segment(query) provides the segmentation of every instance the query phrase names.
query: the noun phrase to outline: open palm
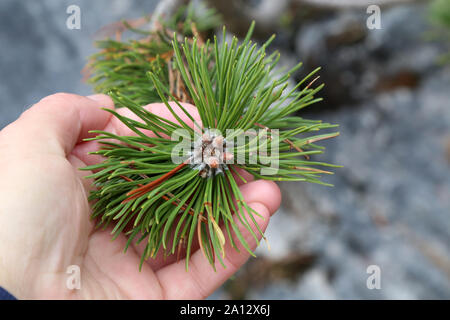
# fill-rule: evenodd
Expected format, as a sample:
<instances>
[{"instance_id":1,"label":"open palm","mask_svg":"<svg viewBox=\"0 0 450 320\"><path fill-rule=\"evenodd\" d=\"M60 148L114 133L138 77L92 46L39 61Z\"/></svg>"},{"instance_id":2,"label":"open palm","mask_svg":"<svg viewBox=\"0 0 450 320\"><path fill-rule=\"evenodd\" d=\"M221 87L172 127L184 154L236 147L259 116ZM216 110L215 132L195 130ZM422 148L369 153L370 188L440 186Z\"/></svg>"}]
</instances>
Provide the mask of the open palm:
<instances>
[{"instance_id":1,"label":"open palm","mask_svg":"<svg viewBox=\"0 0 450 320\"><path fill-rule=\"evenodd\" d=\"M91 211L87 198L92 182L82 177L90 173L78 170L78 168L100 162L101 157L86 154L98 148L97 142L83 142L89 135L88 130L103 130L122 135L131 135L130 131L101 107L114 108L112 101L105 95L92 96L88 98L69 94L56 94L45 98L25 112L20 118L0 132L0 285L19 298L54 298L59 299L74 298L97 299L117 298L122 299L198 299L207 297L236 271L249 258L245 250L235 251L227 240L226 249L225 269L217 263L215 272L200 250L194 251L189 264L189 271L186 271L183 256L179 262L173 255L166 258L162 256L147 261L140 272L138 266L143 248L137 245L132 246L124 253L126 239L125 234L111 242L110 230L96 230L90 218ZM249 182L240 186L245 199L264 219L258 218L257 222L262 230L266 228L270 215L276 211L280 203L280 191L274 183L267 181L254 181L249 177ZM71 289L67 284L70 275L66 272L71 265L79 267L81 278L81 289ZM175 121L170 113L163 104L153 104L145 107L152 112ZM252 248L256 247L255 239L242 227L243 233ZM197 113L194 106L184 105L196 119Z\"/></svg>"}]
</instances>

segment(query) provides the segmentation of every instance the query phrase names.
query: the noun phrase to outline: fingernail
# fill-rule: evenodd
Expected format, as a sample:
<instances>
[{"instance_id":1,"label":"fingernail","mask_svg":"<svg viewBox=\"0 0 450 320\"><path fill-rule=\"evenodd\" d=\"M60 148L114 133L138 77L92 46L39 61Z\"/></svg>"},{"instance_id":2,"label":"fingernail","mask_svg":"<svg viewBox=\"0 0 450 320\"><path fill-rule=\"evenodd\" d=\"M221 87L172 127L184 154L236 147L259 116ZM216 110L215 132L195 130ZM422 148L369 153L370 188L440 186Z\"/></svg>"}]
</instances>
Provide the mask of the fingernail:
<instances>
[{"instance_id":1,"label":"fingernail","mask_svg":"<svg viewBox=\"0 0 450 320\"><path fill-rule=\"evenodd\" d=\"M266 217L270 218L270 211L263 203L259 202L252 202L247 204L259 214L264 217Z\"/></svg>"},{"instance_id":2,"label":"fingernail","mask_svg":"<svg viewBox=\"0 0 450 320\"><path fill-rule=\"evenodd\" d=\"M104 102L104 94L93 94L95 95L90 95L86 97L88 98L95 101L100 103Z\"/></svg>"}]
</instances>

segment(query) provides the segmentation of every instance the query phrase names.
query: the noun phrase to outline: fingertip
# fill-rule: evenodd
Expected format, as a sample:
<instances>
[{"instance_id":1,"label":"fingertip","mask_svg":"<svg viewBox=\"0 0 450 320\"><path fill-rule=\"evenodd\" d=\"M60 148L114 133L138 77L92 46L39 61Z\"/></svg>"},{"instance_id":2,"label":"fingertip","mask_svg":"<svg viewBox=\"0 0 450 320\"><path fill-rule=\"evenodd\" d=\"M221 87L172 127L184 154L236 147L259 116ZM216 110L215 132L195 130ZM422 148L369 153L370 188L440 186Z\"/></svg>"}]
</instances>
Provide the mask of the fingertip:
<instances>
[{"instance_id":1,"label":"fingertip","mask_svg":"<svg viewBox=\"0 0 450 320\"><path fill-rule=\"evenodd\" d=\"M232 174L235 180L239 187L240 186L244 184L252 181L254 181L254 176L245 170L241 168L237 167L234 167L232 171Z\"/></svg>"},{"instance_id":2,"label":"fingertip","mask_svg":"<svg viewBox=\"0 0 450 320\"><path fill-rule=\"evenodd\" d=\"M114 108L114 103L111 97L105 94L93 94L95 95L90 95L86 97L98 103L103 107L110 108Z\"/></svg>"},{"instance_id":3,"label":"fingertip","mask_svg":"<svg viewBox=\"0 0 450 320\"><path fill-rule=\"evenodd\" d=\"M249 205L248 206L257 212L261 217L256 217L255 215L255 218L259 226L262 231L266 231L265 230L268 224L269 220L271 216L271 212L267 206L263 203L259 202L251 202L247 204Z\"/></svg>"},{"instance_id":4,"label":"fingertip","mask_svg":"<svg viewBox=\"0 0 450 320\"><path fill-rule=\"evenodd\" d=\"M90 141L86 142L83 142L76 145L72 151L72 154L81 160L86 165L92 165L100 163L106 159L102 156L97 154L93 154L90 152L97 151L101 148L101 145L97 142L99 141Z\"/></svg>"},{"instance_id":5,"label":"fingertip","mask_svg":"<svg viewBox=\"0 0 450 320\"><path fill-rule=\"evenodd\" d=\"M145 109L156 115L160 117L165 118L173 122L178 123L178 122L169 109L164 103L153 103L148 105L144 106ZM186 114L180 106L174 101L170 101L169 104L172 109L188 126L193 127L194 125L193 121ZM187 103L179 103L186 111L195 121L200 122L200 116L197 109L194 105Z\"/></svg>"},{"instance_id":6,"label":"fingertip","mask_svg":"<svg viewBox=\"0 0 450 320\"><path fill-rule=\"evenodd\" d=\"M279 188L275 182L266 180L258 180L242 185L240 188L244 198L247 203L259 203L264 205L268 210L271 216L277 211L281 204L281 192Z\"/></svg>"},{"instance_id":7,"label":"fingertip","mask_svg":"<svg viewBox=\"0 0 450 320\"><path fill-rule=\"evenodd\" d=\"M166 119L171 122L178 123L178 121L164 103L152 103L141 107L159 117ZM113 117L111 121L111 128L119 135L136 135L132 131L117 118ZM194 127L194 123L176 103L172 101L173 102L169 102L170 106L180 119L181 118L189 127ZM183 107L200 126L201 124L200 117L198 111L196 107L188 103L180 103ZM117 110L119 114L128 118L138 121L143 121L139 117L130 110L126 108L121 108ZM142 132L150 136L154 136L154 133L147 130L140 129Z\"/></svg>"}]
</instances>

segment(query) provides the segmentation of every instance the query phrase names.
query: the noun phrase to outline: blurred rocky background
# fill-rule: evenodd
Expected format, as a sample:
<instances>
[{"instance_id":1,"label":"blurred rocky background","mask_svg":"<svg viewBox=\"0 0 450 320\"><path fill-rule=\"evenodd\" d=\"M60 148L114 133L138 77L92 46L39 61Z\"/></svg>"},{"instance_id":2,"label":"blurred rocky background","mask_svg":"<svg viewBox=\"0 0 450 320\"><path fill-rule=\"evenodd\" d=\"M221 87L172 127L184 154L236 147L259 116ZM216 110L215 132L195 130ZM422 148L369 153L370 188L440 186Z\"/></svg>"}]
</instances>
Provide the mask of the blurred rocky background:
<instances>
[{"instance_id":1,"label":"blurred rocky background","mask_svg":"<svg viewBox=\"0 0 450 320\"><path fill-rule=\"evenodd\" d=\"M449 52L449 38L442 36L430 18L429 1L376 1L286 0L218 1L210 0L211 4L220 10L230 28L237 34L246 29L250 20L254 18L258 22L256 36L262 39L275 32L279 35L274 46L282 52L283 64L288 65L300 60L305 62L303 74L321 65L321 80L327 85L321 93L325 101L304 111L303 116L339 124L341 135L336 139L322 143L328 149L317 159L345 166L325 180L334 184L333 188L301 183L283 183L283 206L273 218L267 232L271 250L263 243L258 250L258 259L253 259L210 298L286 299L450 299L450 64L442 63L442 57ZM60 91L89 94L91 88L82 82L81 71L88 55L94 52L93 41L98 30L104 26L124 18L137 18L153 11L157 0L36 1L4 0L0 4L0 76L0 129L18 117L21 112L44 96ZM80 6L82 15L81 31L66 29L67 7L73 4ZM369 30L366 25L368 4L377 3L381 6L381 29ZM368 289L366 285L369 265L378 265L381 271L381 289Z\"/></svg>"},{"instance_id":2,"label":"blurred rocky background","mask_svg":"<svg viewBox=\"0 0 450 320\"><path fill-rule=\"evenodd\" d=\"M138 18L153 11L158 1L154 0L98 0L94 1L84 0L40 0L36 1L16 0L1 0L0 5L0 73L1 77L0 86L0 129L14 120L27 108L47 95L58 92L71 92L84 95L92 93L91 87L82 81L81 71L87 62L87 57L95 52L94 40L101 36L101 31L103 27L124 19ZM70 5L78 5L81 10L81 29L68 29L65 22L70 15L65 12Z\"/></svg>"}]
</instances>

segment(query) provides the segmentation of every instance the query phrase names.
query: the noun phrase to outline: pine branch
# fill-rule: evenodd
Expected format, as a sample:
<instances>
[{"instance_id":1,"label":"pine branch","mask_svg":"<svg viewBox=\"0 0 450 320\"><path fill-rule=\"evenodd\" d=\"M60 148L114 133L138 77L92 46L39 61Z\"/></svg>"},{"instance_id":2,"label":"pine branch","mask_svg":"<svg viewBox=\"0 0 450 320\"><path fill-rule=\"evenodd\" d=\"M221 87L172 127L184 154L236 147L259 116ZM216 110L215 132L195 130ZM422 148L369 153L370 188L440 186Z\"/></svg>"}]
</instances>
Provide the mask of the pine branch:
<instances>
[{"instance_id":1,"label":"pine branch","mask_svg":"<svg viewBox=\"0 0 450 320\"><path fill-rule=\"evenodd\" d=\"M100 55L95 56L92 64L97 74L92 80L100 91L108 91L117 106L127 108L138 117L138 121L121 115L113 110L107 110L134 132L135 136L119 136L105 131L95 131L97 137L86 139L99 141L102 147L94 153L105 157L104 162L83 169L93 171L89 177L94 179L96 187L89 198L93 203L93 217L97 218L100 226L113 225L113 239L125 231L128 237L128 245L133 242L146 243L140 266L147 259L156 257L159 252L180 255L179 249L186 246L186 269L192 252L192 243L196 237L202 251L214 268L216 262L223 263L225 253L224 246L228 241L236 249L235 237L250 254L254 255L243 235L244 231L249 233L258 241L257 232L264 237L255 219L259 214L245 202L233 174L237 168L244 169L258 179L281 181L305 181L327 185L318 178L332 172L316 168L337 166L309 160L311 156L322 152L323 148L314 143L334 137L339 133L317 134L321 130L337 127L320 121L307 120L295 115L301 109L320 100L316 95L323 85L315 86L317 69L288 91L287 84L292 74L300 68L301 63L286 72L274 73L279 57L278 53L267 55L266 50L273 37L260 47L250 41L254 24L241 44L235 36L230 42L226 40L224 28L222 42L202 38L199 34L199 25L189 28L191 35L183 38L162 24L163 28L149 34L145 41L131 42L107 41ZM191 127L173 110L172 100L188 118L194 120L179 102L181 96L197 107L203 125ZM154 101L163 102L178 122L173 122L160 118L141 106ZM175 163L173 157L179 145L179 140L163 138L179 131L189 142L189 151L184 153L180 163ZM154 132L155 136L145 135L146 130ZM245 230L238 228L236 220L243 225Z\"/></svg>"},{"instance_id":2,"label":"pine branch","mask_svg":"<svg viewBox=\"0 0 450 320\"><path fill-rule=\"evenodd\" d=\"M171 84L173 92L181 101L189 101L185 95L183 85L179 80L179 74L171 69L173 57L173 50L170 44L173 32L178 32L182 40L185 36L191 38L195 34L199 39L207 35L215 28L221 24L221 19L215 10L190 5L181 7L171 15L172 10L167 10L162 7L159 13L155 13L150 20L149 30L137 29L140 25L145 24L148 19L140 19L133 21L123 21L113 28L116 38L97 41L96 45L102 50L93 55L84 71L89 77L89 83L94 84L94 90L99 93L108 93L113 90L120 92L142 105L160 101L154 87L150 87L145 72L154 72L164 84ZM129 31L135 36L126 41L121 41L124 31Z\"/></svg>"}]
</instances>

